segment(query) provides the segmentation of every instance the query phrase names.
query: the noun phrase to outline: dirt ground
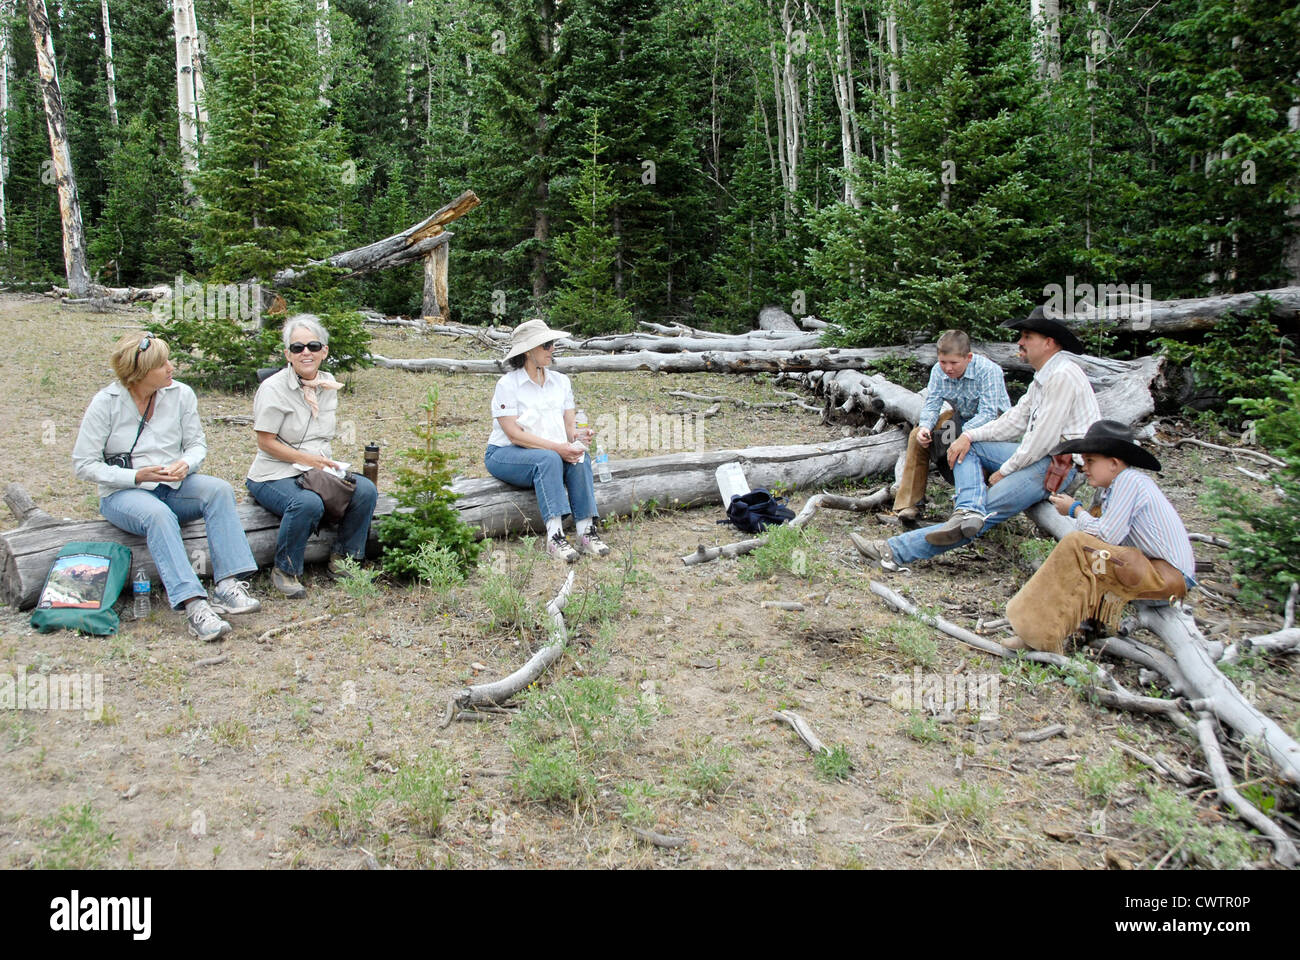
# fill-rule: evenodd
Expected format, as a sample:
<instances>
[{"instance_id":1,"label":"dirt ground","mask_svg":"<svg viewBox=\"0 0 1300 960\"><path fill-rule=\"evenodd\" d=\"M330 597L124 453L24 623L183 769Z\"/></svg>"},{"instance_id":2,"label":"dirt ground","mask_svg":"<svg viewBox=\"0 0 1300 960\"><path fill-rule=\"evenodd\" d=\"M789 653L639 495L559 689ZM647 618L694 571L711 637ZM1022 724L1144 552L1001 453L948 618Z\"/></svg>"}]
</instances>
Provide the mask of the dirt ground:
<instances>
[{"instance_id":1,"label":"dirt ground","mask_svg":"<svg viewBox=\"0 0 1300 960\"><path fill-rule=\"evenodd\" d=\"M179 615L163 608L107 638L35 633L24 613L0 607L0 673L102 674L104 713L97 719L51 710L0 710L0 867L598 867L1139 868L1268 863L1269 848L1214 805L1210 784L1172 785L1119 750L1118 743L1203 770L1197 746L1163 723L1090 705L1062 672L1000 662L899 618L866 590L871 576L966 627L998 617L1043 550L1025 519L906 575L866 570L847 534L890 535L889 520L824 510L787 555L684 566L679 558L697 546L739 540L717 507L619 518L609 523L613 557L580 563L568 617L576 643L526 697L526 711L441 727L447 701L463 685L509 674L546 635L538 608L557 592L565 573L526 540L497 541L469 582L443 590L381 582L376 597L354 596L312 569L305 600L280 599L261 572L251 586L264 605L220 645L198 645ZM0 463L51 515L96 517L94 489L71 476L70 452L85 404L108 379L107 347L144 314L78 312L41 297L0 296ZM359 464L365 442L381 443L381 489L390 482L426 389L436 384L458 474L481 477L493 378L368 370L349 375L339 414L348 440L335 455ZM710 375L584 374L574 381L580 403L595 417L622 407L649 415L679 408L673 389L762 401L777 399L769 379ZM803 442L842 435L807 411L729 409L702 424L705 447ZM251 412L251 396L198 392L210 450L204 470L233 482L238 496L253 447L250 429L212 419ZM1225 454L1162 450L1163 484L1193 530L1213 530L1199 499L1203 476L1222 475L1262 492ZM1196 596L1193 610L1223 640L1277 629L1280 615L1233 602L1224 550L1197 542L1196 555L1217 565L1205 578L1222 601ZM1300 685L1285 658L1249 662L1236 677L1287 730L1300 736ZM908 700L915 671L970 688L983 676L998 698L986 714ZM393 357L482 355L474 343L377 327L374 351ZM773 711L796 710L836 754L819 762ZM1255 773L1247 784L1277 811L1296 817L1296 796ZM1055 723L1066 731L1039 742L1016 738ZM328 616L260 642L264 630ZM945 516L943 485L933 482L934 515ZM762 601L802 601L803 612L761 606ZM1145 689L1133 668L1117 671L1130 688ZM875 490L883 478L868 478L846 492ZM660 847L648 831L685 842Z\"/></svg>"}]
</instances>

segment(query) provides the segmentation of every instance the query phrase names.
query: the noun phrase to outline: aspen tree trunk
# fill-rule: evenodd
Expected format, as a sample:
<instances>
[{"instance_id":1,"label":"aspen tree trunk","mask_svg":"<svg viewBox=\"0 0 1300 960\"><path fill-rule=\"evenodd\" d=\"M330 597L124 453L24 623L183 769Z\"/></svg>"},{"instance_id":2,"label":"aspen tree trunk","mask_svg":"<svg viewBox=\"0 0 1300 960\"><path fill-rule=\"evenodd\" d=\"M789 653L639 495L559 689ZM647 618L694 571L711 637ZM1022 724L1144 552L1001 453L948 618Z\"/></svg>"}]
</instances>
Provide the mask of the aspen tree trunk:
<instances>
[{"instance_id":1,"label":"aspen tree trunk","mask_svg":"<svg viewBox=\"0 0 1300 960\"><path fill-rule=\"evenodd\" d=\"M1288 208L1287 215L1291 221L1294 232L1288 244L1284 257L1284 266L1290 284L1300 285L1300 202ZM1288 129L1293 132L1300 131L1300 94L1297 94L1297 99L1288 111ZM4 213L0 207L0 214Z\"/></svg>"},{"instance_id":2,"label":"aspen tree trunk","mask_svg":"<svg viewBox=\"0 0 1300 960\"><path fill-rule=\"evenodd\" d=\"M0 0L0 250L7 249L6 188L8 177L9 130L7 120L9 105L9 77L11 69L10 37L10 19L13 9L11 0Z\"/></svg>"},{"instance_id":3,"label":"aspen tree trunk","mask_svg":"<svg viewBox=\"0 0 1300 960\"><path fill-rule=\"evenodd\" d=\"M112 38L108 0L101 0L101 13L104 36L106 78L107 94L107 103L109 118L114 128L118 128L119 122L117 108L115 84L115 74L112 45Z\"/></svg>"},{"instance_id":4,"label":"aspen tree trunk","mask_svg":"<svg viewBox=\"0 0 1300 960\"><path fill-rule=\"evenodd\" d=\"M1039 37L1039 43L1035 45L1033 56L1038 65L1038 75L1041 80L1059 80L1061 72L1060 57L1060 9L1059 0L1030 0L1031 25Z\"/></svg>"},{"instance_id":5,"label":"aspen tree trunk","mask_svg":"<svg viewBox=\"0 0 1300 960\"><path fill-rule=\"evenodd\" d=\"M900 49L897 21L892 0L887 7L886 29L889 54L889 83L891 116L888 126L890 133L890 142L886 150L886 155L897 159L901 153L896 122L900 84L898 64Z\"/></svg>"},{"instance_id":6,"label":"aspen tree trunk","mask_svg":"<svg viewBox=\"0 0 1300 960\"><path fill-rule=\"evenodd\" d=\"M1085 249L1091 249L1091 213L1092 191L1094 179L1094 160L1096 125L1096 115L1095 92L1097 84L1096 75L1098 60L1105 50L1105 33L1099 26L1097 0L1088 0L1090 45L1085 57L1086 83L1088 102L1089 125L1088 164L1087 180L1088 186L1085 203Z\"/></svg>"},{"instance_id":7,"label":"aspen tree trunk","mask_svg":"<svg viewBox=\"0 0 1300 960\"><path fill-rule=\"evenodd\" d=\"M330 15L329 0L317 0L316 5L317 15L315 21L315 26L318 54L322 67L322 77L319 85L320 101L323 106L328 108L330 104L328 92L332 82L332 76L329 65L329 57L332 47L332 36L330 24Z\"/></svg>"},{"instance_id":8,"label":"aspen tree trunk","mask_svg":"<svg viewBox=\"0 0 1300 960\"><path fill-rule=\"evenodd\" d=\"M44 102L50 141L54 181L57 186L62 220L63 248L70 296L78 298L89 296L90 282L86 262L83 225L67 134L65 114L58 80L57 65L45 0L27 0L28 17L35 47L40 83Z\"/></svg>"},{"instance_id":9,"label":"aspen tree trunk","mask_svg":"<svg viewBox=\"0 0 1300 960\"><path fill-rule=\"evenodd\" d=\"M173 0L173 11L176 52L177 97L180 151L182 161L184 190L188 195L193 193L192 176L198 169L199 149L207 122L207 112L201 105L204 97L198 29L193 0Z\"/></svg>"}]
</instances>

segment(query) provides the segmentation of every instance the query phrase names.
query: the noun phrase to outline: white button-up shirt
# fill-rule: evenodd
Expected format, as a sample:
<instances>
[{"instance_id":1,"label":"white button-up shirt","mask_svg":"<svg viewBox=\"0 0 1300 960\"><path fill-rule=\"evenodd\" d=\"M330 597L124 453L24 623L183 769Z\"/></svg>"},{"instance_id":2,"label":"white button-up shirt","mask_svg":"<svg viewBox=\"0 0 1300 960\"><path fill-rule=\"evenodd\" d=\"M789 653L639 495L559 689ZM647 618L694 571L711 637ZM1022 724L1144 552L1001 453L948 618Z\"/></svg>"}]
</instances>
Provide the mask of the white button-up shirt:
<instances>
[{"instance_id":1,"label":"white button-up shirt","mask_svg":"<svg viewBox=\"0 0 1300 960\"><path fill-rule=\"evenodd\" d=\"M1047 455L1051 449L1063 441L1081 438L1093 423L1102 418L1096 398L1084 372L1064 351L1053 355L1035 375L1025 394L1014 407L990 423L963 431L973 442L1020 440L1019 447L999 468L1004 476L1029 466Z\"/></svg>"},{"instance_id":2,"label":"white button-up shirt","mask_svg":"<svg viewBox=\"0 0 1300 960\"><path fill-rule=\"evenodd\" d=\"M84 414L72 455L75 473L78 478L95 482L101 499L123 489L136 488L135 473L140 467L169 465L179 459L185 460L191 472L197 472L206 457L206 438L198 415L196 395L186 384L175 382L156 391L153 412L136 439L141 415L128 389L119 382L111 384L97 393ZM107 465L103 457L132 452L132 468ZM138 484L140 489L155 489L157 481ZM166 484L176 489L181 484L177 480Z\"/></svg>"},{"instance_id":3,"label":"white button-up shirt","mask_svg":"<svg viewBox=\"0 0 1300 960\"><path fill-rule=\"evenodd\" d=\"M550 369L544 368L544 381L540 386L532 380L523 367L505 374L498 380L491 403L493 427L488 443L494 446L509 446L511 442L496 417L515 416L519 425L527 431L557 443L568 443L564 419L564 412L576 408L569 377Z\"/></svg>"}]
</instances>

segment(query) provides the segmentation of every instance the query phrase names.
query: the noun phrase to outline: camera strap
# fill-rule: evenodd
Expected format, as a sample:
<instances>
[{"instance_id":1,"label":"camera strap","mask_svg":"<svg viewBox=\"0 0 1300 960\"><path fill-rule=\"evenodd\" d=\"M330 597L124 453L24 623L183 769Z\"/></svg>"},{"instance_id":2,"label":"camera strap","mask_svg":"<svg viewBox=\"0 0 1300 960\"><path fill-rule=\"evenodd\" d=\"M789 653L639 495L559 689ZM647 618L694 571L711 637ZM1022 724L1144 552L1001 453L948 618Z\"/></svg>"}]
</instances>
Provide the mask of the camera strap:
<instances>
[{"instance_id":1,"label":"camera strap","mask_svg":"<svg viewBox=\"0 0 1300 960\"><path fill-rule=\"evenodd\" d=\"M134 450L137 445L145 425L151 416L156 398L157 392L151 395L151 396L145 412L141 416L136 435L131 447L126 456L130 457L133 456ZM103 458L108 460L107 448L105 447Z\"/></svg>"}]
</instances>

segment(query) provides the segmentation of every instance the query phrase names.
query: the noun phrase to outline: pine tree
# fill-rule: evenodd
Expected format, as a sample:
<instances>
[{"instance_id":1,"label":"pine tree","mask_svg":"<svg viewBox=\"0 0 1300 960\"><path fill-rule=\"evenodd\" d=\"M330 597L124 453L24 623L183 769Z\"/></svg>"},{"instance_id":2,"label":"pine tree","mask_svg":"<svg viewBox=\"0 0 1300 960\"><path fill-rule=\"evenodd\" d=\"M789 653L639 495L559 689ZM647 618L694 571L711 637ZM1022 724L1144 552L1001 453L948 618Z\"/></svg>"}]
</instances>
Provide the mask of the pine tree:
<instances>
[{"instance_id":1,"label":"pine tree","mask_svg":"<svg viewBox=\"0 0 1300 960\"><path fill-rule=\"evenodd\" d=\"M200 247L215 279L269 278L277 269L327 253L337 236L331 226L330 198L340 179L335 146L322 132L319 97L320 74L313 24L305 17L303 4L288 0L231 0L229 16L221 22L213 53L216 70L210 87L210 121L206 152L195 184L202 199Z\"/></svg>"},{"instance_id":2,"label":"pine tree","mask_svg":"<svg viewBox=\"0 0 1300 960\"><path fill-rule=\"evenodd\" d=\"M589 156L585 158L568 200L580 219L571 222L569 231L557 237L555 243L555 259L565 277L556 293L550 311L552 322L585 335L596 335L628 329L631 322L631 312L626 300L615 292L614 273L618 241L610 231L609 212L615 201L609 168L599 160L607 145L599 130L599 111L592 110L590 124Z\"/></svg>"},{"instance_id":3,"label":"pine tree","mask_svg":"<svg viewBox=\"0 0 1300 960\"><path fill-rule=\"evenodd\" d=\"M886 95L877 99L877 112L890 120L899 151L886 162L863 160L852 175L861 209L839 202L809 220L823 245L810 253L810 265L822 282L827 318L844 324L852 343L893 343L913 337L928 339L946 327L961 327L975 334L990 334L996 325L1029 307L1024 290L1037 282L1040 244L1049 231L1036 220L1041 209L1038 175L1026 166L1026 146L1035 136L1027 112L1013 110L1031 97L1029 79L1032 71L1023 16L1012 10L997 23L983 22L955 0L925 0L898 13L907 42L897 64L906 84L893 111Z\"/></svg>"}]
</instances>

